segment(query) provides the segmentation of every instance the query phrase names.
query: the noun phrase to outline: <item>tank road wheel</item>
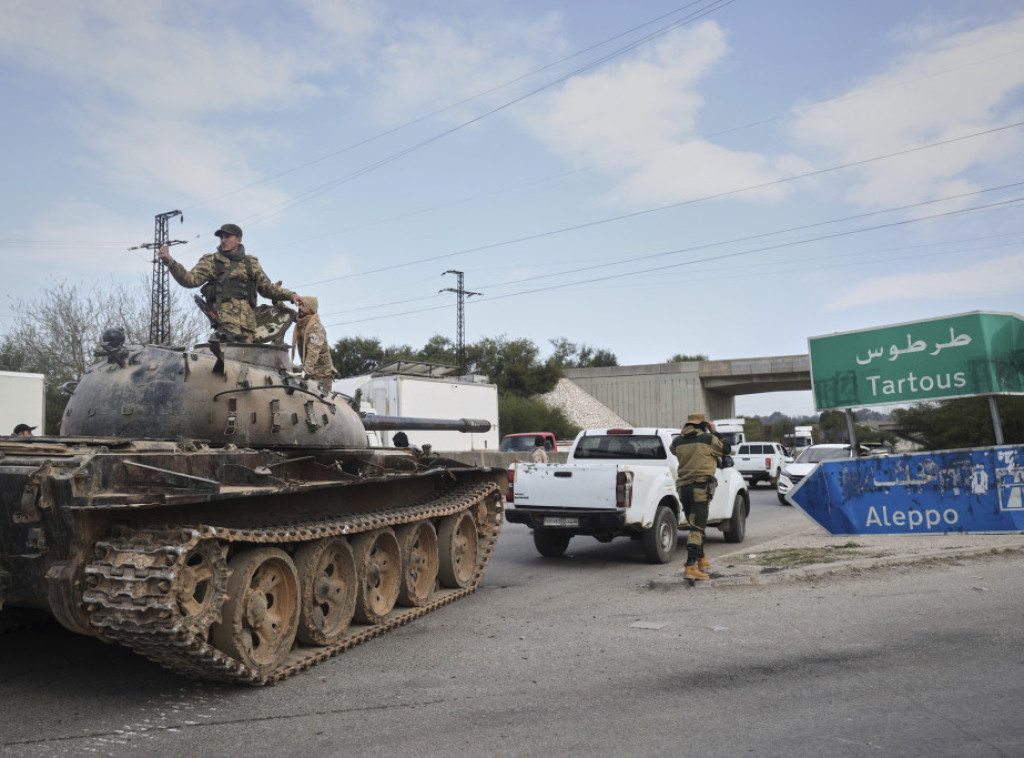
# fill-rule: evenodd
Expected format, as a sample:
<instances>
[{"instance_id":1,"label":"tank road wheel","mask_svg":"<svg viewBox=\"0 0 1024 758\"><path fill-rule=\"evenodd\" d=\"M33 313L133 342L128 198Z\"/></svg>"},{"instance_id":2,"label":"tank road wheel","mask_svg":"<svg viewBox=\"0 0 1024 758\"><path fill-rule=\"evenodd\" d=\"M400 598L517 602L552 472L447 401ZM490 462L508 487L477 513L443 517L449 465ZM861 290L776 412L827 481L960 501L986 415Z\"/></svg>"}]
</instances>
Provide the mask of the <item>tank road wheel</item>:
<instances>
[{"instance_id":1,"label":"tank road wheel","mask_svg":"<svg viewBox=\"0 0 1024 758\"><path fill-rule=\"evenodd\" d=\"M300 615L297 637L300 642L310 645L327 645L339 639L348 627L354 614L358 589L358 578L353 550L344 538L327 538L304 545L296 552L294 560L300 581Z\"/></svg>"},{"instance_id":2,"label":"tank road wheel","mask_svg":"<svg viewBox=\"0 0 1024 758\"><path fill-rule=\"evenodd\" d=\"M394 533L389 527L358 535L353 542L353 550L359 578L355 617L360 622L374 624L380 622L393 608L398 598L402 575L402 560L400 548Z\"/></svg>"},{"instance_id":3,"label":"tank road wheel","mask_svg":"<svg viewBox=\"0 0 1024 758\"><path fill-rule=\"evenodd\" d=\"M206 540L196 545L188 554L178 574L179 579L175 592L176 601L184 624L192 631L202 633L218 618L227 593L228 573L225 547L212 540Z\"/></svg>"},{"instance_id":4,"label":"tank road wheel","mask_svg":"<svg viewBox=\"0 0 1024 758\"><path fill-rule=\"evenodd\" d=\"M221 622L212 627L212 641L221 651L264 674L272 672L284 661L291 648L297 631L299 615L299 579L294 563L284 551L271 547L248 549L237 554L229 563L231 574L227 583L228 597L224 604Z\"/></svg>"},{"instance_id":5,"label":"tank road wheel","mask_svg":"<svg viewBox=\"0 0 1024 758\"><path fill-rule=\"evenodd\" d=\"M398 603L407 606L424 606L435 587L438 573L438 540L436 531L430 520L416 523L406 524L398 528L396 534L402 558L402 570Z\"/></svg>"},{"instance_id":6,"label":"tank road wheel","mask_svg":"<svg viewBox=\"0 0 1024 758\"><path fill-rule=\"evenodd\" d=\"M465 588L470 584L475 570L478 547L478 538L475 521L468 510L443 518L438 529L439 557L439 578L445 586L453 588Z\"/></svg>"}]
</instances>

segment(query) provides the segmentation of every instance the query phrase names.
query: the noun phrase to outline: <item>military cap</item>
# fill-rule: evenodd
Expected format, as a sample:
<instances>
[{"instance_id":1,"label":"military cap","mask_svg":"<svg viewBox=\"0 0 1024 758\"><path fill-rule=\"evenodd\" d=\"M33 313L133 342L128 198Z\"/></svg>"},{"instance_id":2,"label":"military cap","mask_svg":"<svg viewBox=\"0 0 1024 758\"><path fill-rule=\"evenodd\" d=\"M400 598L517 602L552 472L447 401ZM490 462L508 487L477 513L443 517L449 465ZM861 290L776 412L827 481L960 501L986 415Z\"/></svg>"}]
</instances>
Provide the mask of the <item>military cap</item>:
<instances>
[{"instance_id":1,"label":"military cap","mask_svg":"<svg viewBox=\"0 0 1024 758\"><path fill-rule=\"evenodd\" d=\"M701 413L690 413L687 418L687 424L698 425L705 421L705 414Z\"/></svg>"},{"instance_id":2,"label":"military cap","mask_svg":"<svg viewBox=\"0 0 1024 758\"><path fill-rule=\"evenodd\" d=\"M226 235L231 236L236 236L240 238L242 237L242 230L238 225L227 223L214 233L216 237L222 237Z\"/></svg>"},{"instance_id":3,"label":"military cap","mask_svg":"<svg viewBox=\"0 0 1024 758\"><path fill-rule=\"evenodd\" d=\"M22 423L15 426L13 434L16 435L27 431L29 432L34 431L37 427Z\"/></svg>"}]
</instances>

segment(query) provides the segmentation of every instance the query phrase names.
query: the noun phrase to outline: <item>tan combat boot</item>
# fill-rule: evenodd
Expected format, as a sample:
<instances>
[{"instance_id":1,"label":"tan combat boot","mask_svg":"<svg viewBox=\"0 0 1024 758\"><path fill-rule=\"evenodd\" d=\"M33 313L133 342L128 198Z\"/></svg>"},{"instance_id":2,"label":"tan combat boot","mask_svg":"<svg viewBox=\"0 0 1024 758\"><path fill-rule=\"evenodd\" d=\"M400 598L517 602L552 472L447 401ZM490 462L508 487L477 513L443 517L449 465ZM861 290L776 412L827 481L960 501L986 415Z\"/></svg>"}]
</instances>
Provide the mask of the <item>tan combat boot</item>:
<instances>
[{"instance_id":1,"label":"tan combat boot","mask_svg":"<svg viewBox=\"0 0 1024 758\"><path fill-rule=\"evenodd\" d=\"M709 572L711 565L710 560L704 556L701 556L698 560L697 564L698 569L703 572Z\"/></svg>"},{"instance_id":2,"label":"tan combat boot","mask_svg":"<svg viewBox=\"0 0 1024 758\"><path fill-rule=\"evenodd\" d=\"M701 571L697 564L686 564L684 571L684 580L696 581L697 580L705 580L709 579L709 575Z\"/></svg>"}]
</instances>

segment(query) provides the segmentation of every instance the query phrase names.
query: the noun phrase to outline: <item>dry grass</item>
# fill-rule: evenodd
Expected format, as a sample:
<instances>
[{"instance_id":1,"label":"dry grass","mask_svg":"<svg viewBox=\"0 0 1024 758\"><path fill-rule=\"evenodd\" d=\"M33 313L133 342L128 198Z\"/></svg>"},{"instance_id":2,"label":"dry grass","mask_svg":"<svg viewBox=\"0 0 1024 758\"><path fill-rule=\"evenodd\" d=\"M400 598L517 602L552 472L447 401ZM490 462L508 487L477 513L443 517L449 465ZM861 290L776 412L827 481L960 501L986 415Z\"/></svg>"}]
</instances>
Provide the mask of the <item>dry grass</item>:
<instances>
[{"instance_id":1,"label":"dry grass","mask_svg":"<svg viewBox=\"0 0 1024 758\"><path fill-rule=\"evenodd\" d=\"M815 564L830 563L855 557L861 557L865 555L856 550L865 546L852 541L839 545L827 545L822 547L790 548L771 550L758 553L746 554L744 563L763 566L770 570L779 570Z\"/></svg>"}]
</instances>

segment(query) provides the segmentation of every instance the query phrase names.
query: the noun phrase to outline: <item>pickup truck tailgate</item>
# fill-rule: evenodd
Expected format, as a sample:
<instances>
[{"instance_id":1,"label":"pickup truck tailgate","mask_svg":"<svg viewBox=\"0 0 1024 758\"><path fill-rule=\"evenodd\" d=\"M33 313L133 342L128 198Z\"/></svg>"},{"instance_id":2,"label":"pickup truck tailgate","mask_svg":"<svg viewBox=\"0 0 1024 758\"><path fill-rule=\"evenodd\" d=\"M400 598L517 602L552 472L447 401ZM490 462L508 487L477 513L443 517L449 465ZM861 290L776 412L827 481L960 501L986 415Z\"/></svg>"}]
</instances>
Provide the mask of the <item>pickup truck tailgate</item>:
<instances>
[{"instance_id":1,"label":"pickup truck tailgate","mask_svg":"<svg viewBox=\"0 0 1024 758\"><path fill-rule=\"evenodd\" d=\"M561 509L616 510L617 471L615 466L601 465L591 465L538 464L521 462L513 465L513 479L512 483L514 499L509 505L513 507L545 507Z\"/></svg>"}]
</instances>

